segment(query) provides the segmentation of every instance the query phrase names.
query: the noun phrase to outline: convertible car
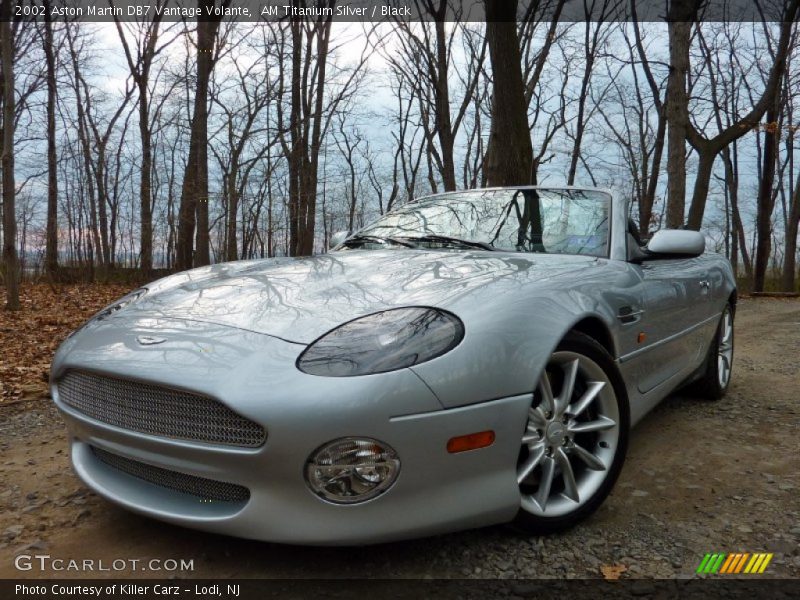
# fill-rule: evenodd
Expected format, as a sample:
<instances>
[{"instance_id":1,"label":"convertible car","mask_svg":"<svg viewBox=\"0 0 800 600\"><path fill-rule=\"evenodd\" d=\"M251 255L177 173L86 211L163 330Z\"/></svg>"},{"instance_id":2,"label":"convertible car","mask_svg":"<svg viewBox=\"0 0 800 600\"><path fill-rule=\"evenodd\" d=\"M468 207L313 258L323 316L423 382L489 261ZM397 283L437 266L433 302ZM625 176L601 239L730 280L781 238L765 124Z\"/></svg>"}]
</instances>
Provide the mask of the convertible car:
<instances>
[{"instance_id":1,"label":"convertible car","mask_svg":"<svg viewBox=\"0 0 800 600\"><path fill-rule=\"evenodd\" d=\"M595 189L524 187L451 192L411 201L351 235L337 235L327 255L223 263L176 274L137 290L99 312L60 346L51 369L52 396L68 426L74 471L98 494L132 511L177 524L242 537L297 544L365 544L502 523L536 534L563 530L591 514L608 496L622 468L631 427L669 393L691 383L694 395L720 399L731 382L736 287L729 263L720 256L704 253L704 236L694 231L662 230L645 243L628 217L627 202Z\"/></svg>"}]
</instances>

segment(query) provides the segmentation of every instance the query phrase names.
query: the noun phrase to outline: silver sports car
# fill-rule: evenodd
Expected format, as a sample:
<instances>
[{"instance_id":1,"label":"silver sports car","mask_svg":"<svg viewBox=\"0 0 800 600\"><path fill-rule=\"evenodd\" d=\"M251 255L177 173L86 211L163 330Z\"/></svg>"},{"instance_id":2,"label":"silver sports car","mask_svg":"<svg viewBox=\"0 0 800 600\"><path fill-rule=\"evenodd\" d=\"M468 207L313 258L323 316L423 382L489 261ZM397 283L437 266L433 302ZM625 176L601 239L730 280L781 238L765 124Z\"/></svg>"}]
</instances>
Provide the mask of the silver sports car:
<instances>
[{"instance_id":1,"label":"silver sports car","mask_svg":"<svg viewBox=\"0 0 800 600\"><path fill-rule=\"evenodd\" d=\"M362 544L508 522L525 531L541 533L564 529L592 513L608 495L623 465L630 428L663 398L681 386L692 383L697 395L719 399L731 381L736 286L727 260L704 253L704 237L694 231L664 230L642 241L623 201L596 189L523 187L445 193L410 202L348 237L339 235L331 253L314 257L269 259L220 264L177 274L137 290L101 311L61 345L52 364L52 395L69 428L72 465L83 481L100 495L132 511L169 522L242 537L301 544Z\"/></svg>"}]
</instances>

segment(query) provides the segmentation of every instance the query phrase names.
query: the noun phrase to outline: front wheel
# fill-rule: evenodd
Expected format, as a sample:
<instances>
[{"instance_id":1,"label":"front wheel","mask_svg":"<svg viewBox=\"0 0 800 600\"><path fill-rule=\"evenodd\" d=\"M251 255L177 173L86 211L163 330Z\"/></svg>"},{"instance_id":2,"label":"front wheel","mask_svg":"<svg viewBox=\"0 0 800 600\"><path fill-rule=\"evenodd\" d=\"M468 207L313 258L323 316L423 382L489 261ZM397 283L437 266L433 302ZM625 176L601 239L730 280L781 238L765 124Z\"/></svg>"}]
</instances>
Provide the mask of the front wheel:
<instances>
[{"instance_id":1,"label":"front wheel","mask_svg":"<svg viewBox=\"0 0 800 600\"><path fill-rule=\"evenodd\" d=\"M589 337L579 333L569 333L556 349L539 380L521 439L521 447L517 465L517 476L521 497L521 507L512 525L529 533L542 534L566 529L593 513L609 494L621 470L627 447L629 431L629 411L626 394L620 376L612 359L602 346Z\"/></svg>"}]
</instances>

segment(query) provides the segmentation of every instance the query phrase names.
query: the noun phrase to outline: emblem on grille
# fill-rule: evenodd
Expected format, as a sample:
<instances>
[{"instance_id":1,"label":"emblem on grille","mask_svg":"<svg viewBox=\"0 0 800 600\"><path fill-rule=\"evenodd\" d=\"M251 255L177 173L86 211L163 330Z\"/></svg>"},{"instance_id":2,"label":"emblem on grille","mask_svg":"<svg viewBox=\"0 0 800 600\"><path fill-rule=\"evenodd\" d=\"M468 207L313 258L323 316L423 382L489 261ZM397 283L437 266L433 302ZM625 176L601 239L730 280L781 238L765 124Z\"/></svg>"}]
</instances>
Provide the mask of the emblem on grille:
<instances>
[{"instance_id":1,"label":"emblem on grille","mask_svg":"<svg viewBox=\"0 0 800 600\"><path fill-rule=\"evenodd\" d=\"M166 341L166 338L150 336L139 336L135 339L142 345L153 345L160 344Z\"/></svg>"}]
</instances>

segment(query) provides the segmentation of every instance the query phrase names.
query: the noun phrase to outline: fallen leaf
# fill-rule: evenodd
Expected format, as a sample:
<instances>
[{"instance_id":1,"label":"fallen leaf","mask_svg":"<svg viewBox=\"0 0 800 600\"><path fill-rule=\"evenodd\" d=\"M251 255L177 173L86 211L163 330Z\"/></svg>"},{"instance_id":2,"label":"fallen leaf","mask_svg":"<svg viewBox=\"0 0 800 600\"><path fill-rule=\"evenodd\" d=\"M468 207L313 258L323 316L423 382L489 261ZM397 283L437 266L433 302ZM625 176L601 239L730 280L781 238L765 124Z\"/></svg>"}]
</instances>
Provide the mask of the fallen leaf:
<instances>
[{"instance_id":1,"label":"fallen leaf","mask_svg":"<svg viewBox=\"0 0 800 600\"><path fill-rule=\"evenodd\" d=\"M599 568L602 574L606 580L618 580L623 573L627 571L627 567L623 565L604 565Z\"/></svg>"},{"instance_id":2,"label":"fallen leaf","mask_svg":"<svg viewBox=\"0 0 800 600\"><path fill-rule=\"evenodd\" d=\"M52 285L24 282L20 289L21 310L17 311L2 310L5 293L4 287L0 286L0 406L25 399L45 398L48 390L46 374L54 352L67 335L103 307L130 291L130 286L117 284L86 284Z\"/></svg>"}]
</instances>

